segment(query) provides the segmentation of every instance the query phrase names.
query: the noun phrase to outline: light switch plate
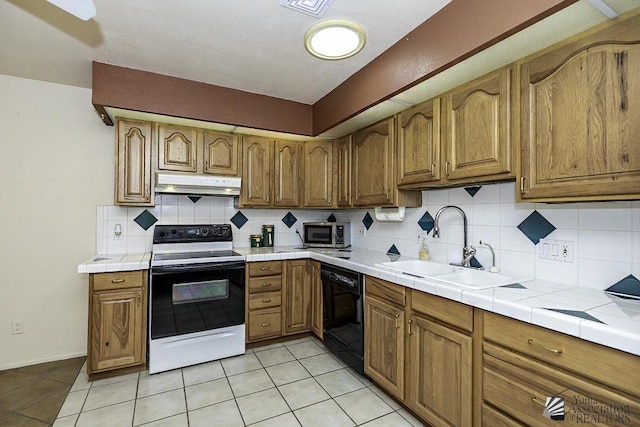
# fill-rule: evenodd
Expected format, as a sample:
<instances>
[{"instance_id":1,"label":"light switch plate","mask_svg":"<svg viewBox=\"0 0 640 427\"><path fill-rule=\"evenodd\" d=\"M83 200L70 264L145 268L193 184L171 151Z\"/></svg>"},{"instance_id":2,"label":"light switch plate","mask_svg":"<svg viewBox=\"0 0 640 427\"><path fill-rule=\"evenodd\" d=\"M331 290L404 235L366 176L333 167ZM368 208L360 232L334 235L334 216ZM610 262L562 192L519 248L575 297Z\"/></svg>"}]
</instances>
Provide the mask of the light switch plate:
<instances>
[{"instance_id":1,"label":"light switch plate","mask_svg":"<svg viewBox=\"0 0 640 427\"><path fill-rule=\"evenodd\" d=\"M569 263L573 263L574 255L574 242L570 241L550 239L540 239L538 244L539 252L539 258Z\"/></svg>"}]
</instances>

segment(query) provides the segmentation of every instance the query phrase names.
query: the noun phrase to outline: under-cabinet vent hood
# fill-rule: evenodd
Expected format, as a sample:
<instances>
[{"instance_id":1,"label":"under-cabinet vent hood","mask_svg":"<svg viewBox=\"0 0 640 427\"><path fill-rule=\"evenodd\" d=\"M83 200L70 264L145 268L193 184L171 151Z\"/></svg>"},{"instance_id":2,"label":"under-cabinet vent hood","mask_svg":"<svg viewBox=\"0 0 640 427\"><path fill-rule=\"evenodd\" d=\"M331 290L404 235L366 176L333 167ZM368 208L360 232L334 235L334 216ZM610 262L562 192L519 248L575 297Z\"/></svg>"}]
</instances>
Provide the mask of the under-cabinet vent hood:
<instances>
[{"instance_id":1,"label":"under-cabinet vent hood","mask_svg":"<svg viewBox=\"0 0 640 427\"><path fill-rule=\"evenodd\" d=\"M241 177L216 176L206 175L184 174L156 173L155 193L167 193L193 195L207 195L230 196L236 196L240 194L241 182Z\"/></svg>"}]
</instances>

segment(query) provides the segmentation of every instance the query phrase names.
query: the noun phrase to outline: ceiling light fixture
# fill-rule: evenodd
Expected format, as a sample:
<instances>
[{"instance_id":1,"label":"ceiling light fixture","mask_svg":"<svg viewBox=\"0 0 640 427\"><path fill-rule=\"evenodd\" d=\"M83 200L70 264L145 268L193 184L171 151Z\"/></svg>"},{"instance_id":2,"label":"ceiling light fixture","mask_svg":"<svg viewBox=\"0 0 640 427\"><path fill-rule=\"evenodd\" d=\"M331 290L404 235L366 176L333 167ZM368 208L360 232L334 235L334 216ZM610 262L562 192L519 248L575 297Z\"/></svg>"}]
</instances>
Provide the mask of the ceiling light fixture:
<instances>
[{"instance_id":1,"label":"ceiling light fixture","mask_svg":"<svg viewBox=\"0 0 640 427\"><path fill-rule=\"evenodd\" d=\"M363 27L355 23L344 20L330 20L316 23L308 29L304 36L305 47L310 54L319 58L329 60L335 60L344 59L353 56L363 49L366 42L366 34Z\"/></svg>"}]
</instances>

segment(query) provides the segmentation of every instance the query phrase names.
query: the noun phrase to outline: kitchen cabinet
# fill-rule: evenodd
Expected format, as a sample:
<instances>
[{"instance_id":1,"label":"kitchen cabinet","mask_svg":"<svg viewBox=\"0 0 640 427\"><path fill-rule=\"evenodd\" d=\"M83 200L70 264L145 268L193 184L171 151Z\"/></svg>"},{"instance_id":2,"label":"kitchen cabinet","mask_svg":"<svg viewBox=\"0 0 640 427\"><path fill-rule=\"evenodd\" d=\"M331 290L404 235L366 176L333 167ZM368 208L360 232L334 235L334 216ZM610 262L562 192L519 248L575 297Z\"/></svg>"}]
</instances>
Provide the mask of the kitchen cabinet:
<instances>
[{"instance_id":1,"label":"kitchen cabinet","mask_svg":"<svg viewBox=\"0 0 640 427\"><path fill-rule=\"evenodd\" d=\"M335 163L336 187L336 207L352 207L352 180L351 176L352 170L352 135L348 135L334 141L335 151Z\"/></svg>"},{"instance_id":2,"label":"kitchen cabinet","mask_svg":"<svg viewBox=\"0 0 640 427\"><path fill-rule=\"evenodd\" d=\"M405 375L405 338L404 334L405 326L405 288L370 276L366 276L365 283L364 317L365 327L364 340L365 338L364 371L369 377L396 398L403 400L405 391L404 381Z\"/></svg>"},{"instance_id":3,"label":"kitchen cabinet","mask_svg":"<svg viewBox=\"0 0 640 427\"><path fill-rule=\"evenodd\" d=\"M405 404L432 426L472 426L474 401L473 392L473 339L471 335L473 328L473 308L450 300L417 291L412 291L408 338L407 389Z\"/></svg>"},{"instance_id":4,"label":"kitchen cabinet","mask_svg":"<svg viewBox=\"0 0 640 427\"><path fill-rule=\"evenodd\" d=\"M334 199L333 195L334 191L333 148L333 141L307 141L303 143L303 157L304 171L303 176L304 180L303 203L303 207L329 208L333 206Z\"/></svg>"},{"instance_id":5,"label":"kitchen cabinet","mask_svg":"<svg viewBox=\"0 0 640 427\"><path fill-rule=\"evenodd\" d=\"M637 199L640 192L640 151L637 144L640 138L640 68L640 14L583 36L575 38L518 62L521 99L520 104L521 153L518 200L523 201L576 201Z\"/></svg>"},{"instance_id":6,"label":"kitchen cabinet","mask_svg":"<svg viewBox=\"0 0 640 427\"><path fill-rule=\"evenodd\" d=\"M411 187L412 185L436 182L440 180L440 155L441 151L440 134L440 98L435 98L403 111L397 115L398 129L398 185Z\"/></svg>"},{"instance_id":7,"label":"kitchen cabinet","mask_svg":"<svg viewBox=\"0 0 640 427\"><path fill-rule=\"evenodd\" d=\"M247 289L246 296L246 315L245 320L246 326L247 342L253 342L271 338L281 337L282 295L282 261L247 262L246 285Z\"/></svg>"},{"instance_id":8,"label":"kitchen cabinet","mask_svg":"<svg viewBox=\"0 0 640 427\"><path fill-rule=\"evenodd\" d=\"M395 166L396 161L395 150L395 118L390 118L367 127L356 132L353 137L352 166L353 205L362 207L367 206L371 207L380 206L403 206L412 207L421 206L421 191L412 191L398 190L396 185Z\"/></svg>"},{"instance_id":9,"label":"kitchen cabinet","mask_svg":"<svg viewBox=\"0 0 640 427\"><path fill-rule=\"evenodd\" d=\"M557 412L564 417L565 422L610 425L640 425L640 391L638 387L637 374L640 367L640 359L636 356L549 330L491 313L484 313L484 344L482 384L483 406L483 417L507 417L525 425L536 426L548 426L557 425L558 421L543 416L547 397L564 398L564 409ZM494 411L487 411L486 407L492 407Z\"/></svg>"},{"instance_id":10,"label":"kitchen cabinet","mask_svg":"<svg viewBox=\"0 0 640 427\"><path fill-rule=\"evenodd\" d=\"M91 379L91 375L118 369L146 365L147 332L147 270L136 271L90 274L89 279L89 314L87 360L87 372Z\"/></svg>"},{"instance_id":11,"label":"kitchen cabinet","mask_svg":"<svg viewBox=\"0 0 640 427\"><path fill-rule=\"evenodd\" d=\"M321 340L323 340L324 325L323 302L323 292L320 269L322 265L317 261L311 261L311 331Z\"/></svg>"},{"instance_id":12,"label":"kitchen cabinet","mask_svg":"<svg viewBox=\"0 0 640 427\"><path fill-rule=\"evenodd\" d=\"M151 122L123 119L118 118L116 122L116 160L115 183L115 204L120 205L143 206L153 206L154 202L153 179L153 171L152 167L154 155L153 142L153 127Z\"/></svg>"},{"instance_id":13,"label":"kitchen cabinet","mask_svg":"<svg viewBox=\"0 0 640 427\"><path fill-rule=\"evenodd\" d=\"M300 203L300 189L299 176L301 156L299 143L293 141L275 140L263 137L249 136L243 136L243 171L242 175L243 183L240 198L241 205L245 207L255 206L272 207L297 207Z\"/></svg>"},{"instance_id":14,"label":"kitchen cabinet","mask_svg":"<svg viewBox=\"0 0 640 427\"><path fill-rule=\"evenodd\" d=\"M186 127L170 124L157 123L158 170L205 174L238 176L239 168L239 145L237 136L229 133L197 128Z\"/></svg>"},{"instance_id":15,"label":"kitchen cabinet","mask_svg":"<svg viewBox=\"0 0 640 427\"><path fill-rule=\"evenodd\" d=\"M514 155L512 133L512 85L513 73L512 66L506 66L452 90L442 95L442 121L441 125L444 159L444 177L450 184L462 179L465 183L514 178L513 163Z\"/></svg>"},{"instance_id":16,"label":"kitchen cabinet","mask_svg":"<svg viewBox=\"0 0 640 427\"><path fill-rule=\"evenodd\" d=\"M292 260L286 261L286 271L283 290L282 294L284 306L282 312L283 335L289 335L303 332L307 332L311 330L311 305L312 299L311 266L310 261L306 259L300 260Z\"/></svg>"}]
</instances>

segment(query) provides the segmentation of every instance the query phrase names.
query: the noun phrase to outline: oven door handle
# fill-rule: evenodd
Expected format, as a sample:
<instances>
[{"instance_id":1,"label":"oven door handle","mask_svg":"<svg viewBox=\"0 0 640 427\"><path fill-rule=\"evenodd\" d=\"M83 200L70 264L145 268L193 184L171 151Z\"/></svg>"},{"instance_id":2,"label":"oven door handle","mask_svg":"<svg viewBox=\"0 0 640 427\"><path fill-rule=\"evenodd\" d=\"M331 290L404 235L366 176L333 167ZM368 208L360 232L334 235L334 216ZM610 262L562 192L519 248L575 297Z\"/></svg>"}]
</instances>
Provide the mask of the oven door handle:
<instances>
[{"instance_id":1,"label":"oven door handle","mask_svg":"<svg viewBox=\"0 0 640 427\"><path fill-rule=\"evenodd\" d=\"M151 274L161 274L181 272L201 271L222 270L241 269L245 268L245 261L239 261L237 262L202 263L196 264L183 264L168 266L161 266L151 267Z\"/></svg>"}]
</instances>

